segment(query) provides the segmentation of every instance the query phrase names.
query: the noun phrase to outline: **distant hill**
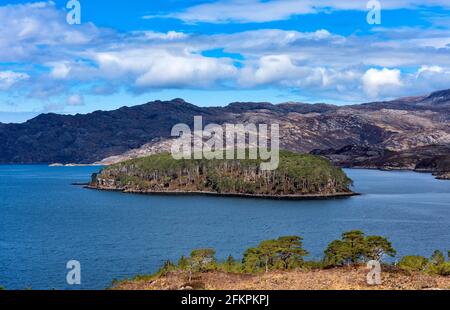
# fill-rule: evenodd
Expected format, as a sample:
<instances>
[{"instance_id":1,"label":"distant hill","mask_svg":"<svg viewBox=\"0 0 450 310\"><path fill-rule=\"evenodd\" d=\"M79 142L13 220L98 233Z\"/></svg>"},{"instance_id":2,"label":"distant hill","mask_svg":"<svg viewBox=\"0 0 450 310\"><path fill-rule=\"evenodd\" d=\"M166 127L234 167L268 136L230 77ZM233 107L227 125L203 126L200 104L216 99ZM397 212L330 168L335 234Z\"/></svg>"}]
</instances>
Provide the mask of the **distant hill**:
<instances>
[{"instance_id":1,"label":"distant hill","mask_svg":"<svg viewBox=\"0 0 450 310\"><path fill-rule=\"evenodd\" d=\"M138 148L156 139L164 140L169 137L172 126L178 123L192 125L194 116L202 114L205 123L279 123L281 131L281 146L286 149L301 152L310 152L314 150L337 149L350 145L368 145L397 151L430 145L450 144L450 89L433 93L427 96L403 98L387 102L379 102L348 106L340 106L321 104L287 103L276 105L268 103L233 103L226 107L216 107L202 108L178 99L170 101L157 101L133 107L125 107L112 111L98 111L84 115L69 115L43 114L22 124L0 124L0 164L20 163L63 163L91 163Z\"/></svg>"}]
</instances>

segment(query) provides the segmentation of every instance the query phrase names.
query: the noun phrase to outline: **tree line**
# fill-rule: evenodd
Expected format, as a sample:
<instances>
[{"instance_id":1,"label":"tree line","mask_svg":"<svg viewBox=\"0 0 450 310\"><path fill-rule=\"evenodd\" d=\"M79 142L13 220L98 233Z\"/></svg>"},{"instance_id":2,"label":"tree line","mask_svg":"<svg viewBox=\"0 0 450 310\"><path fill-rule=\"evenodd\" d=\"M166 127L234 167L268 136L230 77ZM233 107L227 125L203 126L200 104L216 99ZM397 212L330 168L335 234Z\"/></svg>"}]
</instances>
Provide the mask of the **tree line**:
<instances>
[{"instance_id":1,"label":"tree line","mask_svg":"<svg viewBox=\"0 0 450 310\"><path fill-rule=\"evenodd\" d=\"M315 269L325 269L349 266L361 266L372 260L376 260L382 263L385 257L396 257L396 251L388 239L381 236L366 236L362 231L354 230L342 234L341 239L332 241L325 250L322 260L317 261L304 259L309 253L303 246L303 238L299 236L286 236L276 239L263 241L256 246L248 249L244 252L242 260L238 260L230 255L225 261L217 261L215 249L198 249L193 251L189 257L182 256L176 264L168 260L164 265L154 276L164 275L172 271L185 271L189 276L189 282L195 273L214 271L219 271L231 273L245 273L250 274L280 270L289 270L300 269L304 270ZM440 250L436 250L430 258L419 256L406 256L396 263L390 265L406 271L416 271L445 276L450 276L450 251L448 251L448 261Z\"/></svg>"}]
</instances>

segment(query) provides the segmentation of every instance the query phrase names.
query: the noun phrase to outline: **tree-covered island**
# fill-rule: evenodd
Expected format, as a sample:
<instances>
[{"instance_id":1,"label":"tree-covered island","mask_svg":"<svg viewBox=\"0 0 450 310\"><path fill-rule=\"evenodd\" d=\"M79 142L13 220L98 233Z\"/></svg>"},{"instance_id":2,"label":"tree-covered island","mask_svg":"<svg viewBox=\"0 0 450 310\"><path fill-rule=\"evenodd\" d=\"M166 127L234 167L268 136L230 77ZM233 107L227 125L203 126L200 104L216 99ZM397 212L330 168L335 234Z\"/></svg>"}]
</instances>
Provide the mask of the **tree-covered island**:
<instances>
[{"instance_id":1,"label":"tree-covered island","mask_svg":"<svg viewBox=\"0 0 450 310\"><path fill-rule=\"evenodd\" d=\"M93 175L89 188L105 190L115 190L130 193L155 194L197 194L270 198L288 198L292 199L348 196L355 195L350 188L352 183L343 170L332 165L327 159L309 154L299 154L282 150L279 155L280 159L278 169L271 171L264 171L260 169L261 159L234 160L220 159L187 159L175 160L168 152L125 161L105 168L98 173Z\"/></svg>"}]
</instances>

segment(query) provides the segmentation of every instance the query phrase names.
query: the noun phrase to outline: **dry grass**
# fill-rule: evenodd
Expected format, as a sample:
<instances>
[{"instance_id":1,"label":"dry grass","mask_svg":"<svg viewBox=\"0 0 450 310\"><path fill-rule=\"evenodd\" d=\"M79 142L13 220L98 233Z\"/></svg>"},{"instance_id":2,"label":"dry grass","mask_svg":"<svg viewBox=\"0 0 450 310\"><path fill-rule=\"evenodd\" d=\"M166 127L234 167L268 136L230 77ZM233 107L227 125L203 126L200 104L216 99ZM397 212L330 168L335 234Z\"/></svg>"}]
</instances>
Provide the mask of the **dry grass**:
<instances>
[{"instance_id":1,"label":"dry grass","mask_svg":"<svg viewBox=\"0 0 450 310\"><path fill-rule=\"evenodd\" d=\"M443 277L430 275L423 273L409 273L397 270L384 271L382 275L383 284L379 286L369 286L366 282L366 276L368 271L364 268L337 268L337 269L306 271L275 271L264 274L251 275L239 274L230 274L219 272L211 272L196 275L193 279L192 283L188 283L186 274L182 272L172 272L163 277L151 280L131 281L125 281L116 285L113 289L120 290L169 290L192 289L221 290L414 290L437 289L450 289L450 277Z\"/></svg>"}]
</instances>

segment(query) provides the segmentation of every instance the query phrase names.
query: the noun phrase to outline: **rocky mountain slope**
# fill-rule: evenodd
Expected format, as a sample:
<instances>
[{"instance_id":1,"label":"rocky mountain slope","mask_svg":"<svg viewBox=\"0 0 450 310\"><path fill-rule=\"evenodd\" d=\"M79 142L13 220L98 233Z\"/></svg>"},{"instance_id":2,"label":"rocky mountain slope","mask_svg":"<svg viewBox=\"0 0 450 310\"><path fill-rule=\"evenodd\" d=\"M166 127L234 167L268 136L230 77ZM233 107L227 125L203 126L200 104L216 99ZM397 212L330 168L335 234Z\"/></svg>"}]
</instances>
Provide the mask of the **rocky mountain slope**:
<instances>
[{"instance_id":1,"label":"rocky mountain slope","mask_svg":"<svg viewBox=\"0 0 450 310\"><path fill-rule=\"evenodd\" d=\"M323 104L288 103L276 105L268 103L233 103L225 107L201 108L179 99L165 102L157 101L134 107L125 107L112 111L98 111L84 115L69 115L43 114L23 124L0 124L0 163L92 163L113 156L117 156L127 152L135 152L147 144L163 143L169 138L172 127L178 123L185 123L192 126L194 116L202 115L205 123L280 123L281 148L301 152L310 152L314 150L338 149L351 145L366 145L393 151L403 151L425 146L450 144L450 89L419 97L409 97L387 102L379 102L348 106L338 106Z\"/></svg>"}]
</instances>

